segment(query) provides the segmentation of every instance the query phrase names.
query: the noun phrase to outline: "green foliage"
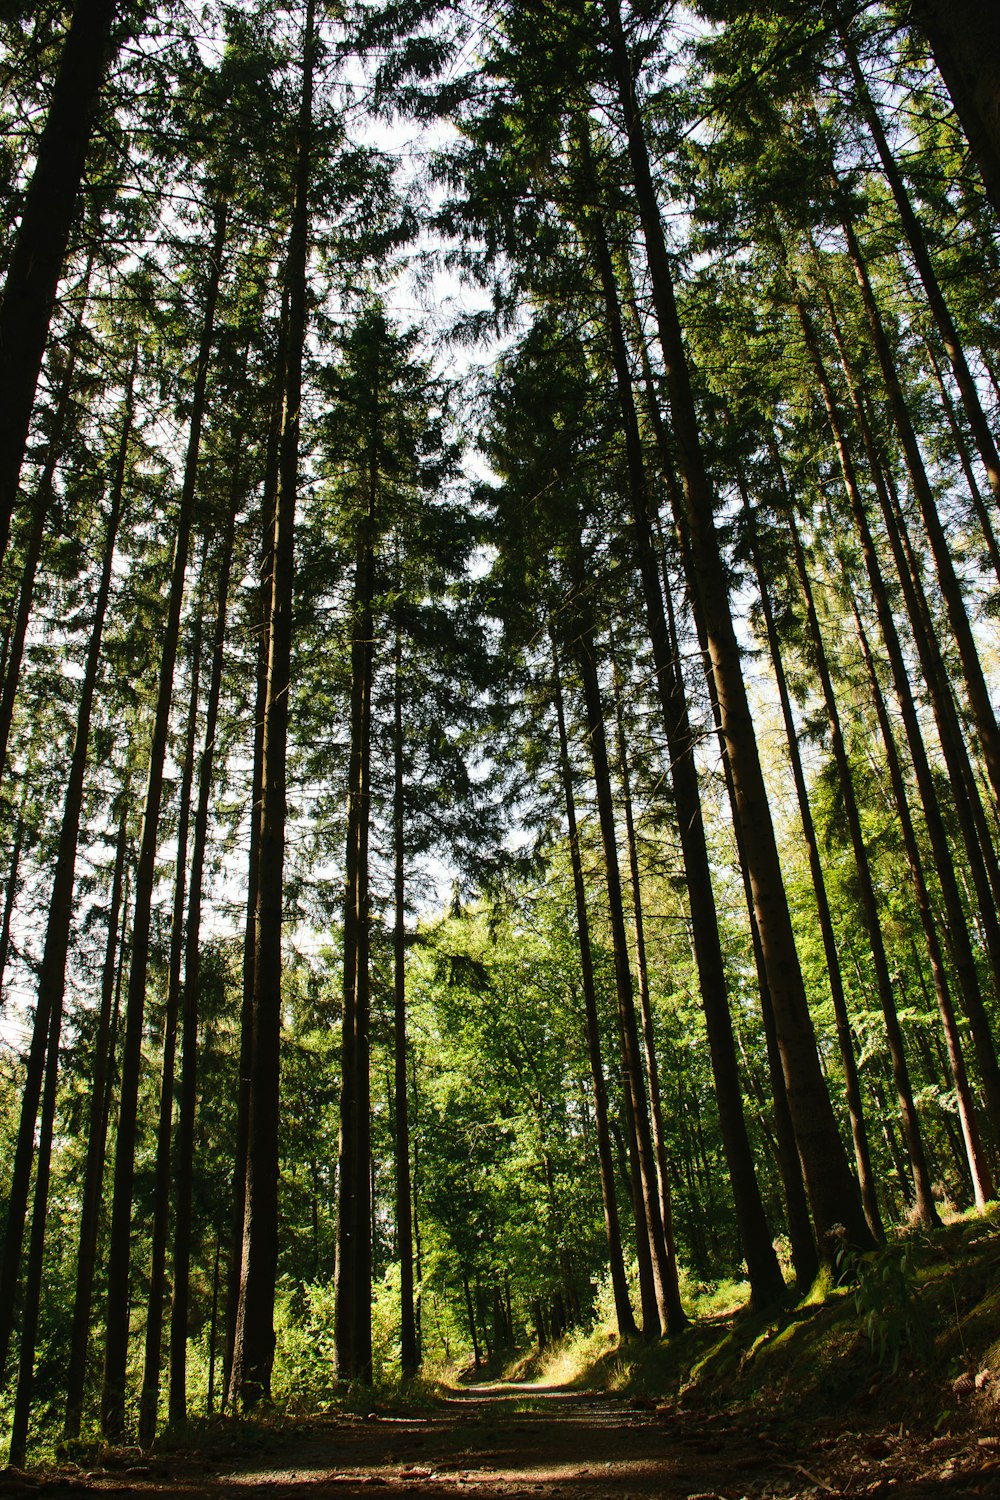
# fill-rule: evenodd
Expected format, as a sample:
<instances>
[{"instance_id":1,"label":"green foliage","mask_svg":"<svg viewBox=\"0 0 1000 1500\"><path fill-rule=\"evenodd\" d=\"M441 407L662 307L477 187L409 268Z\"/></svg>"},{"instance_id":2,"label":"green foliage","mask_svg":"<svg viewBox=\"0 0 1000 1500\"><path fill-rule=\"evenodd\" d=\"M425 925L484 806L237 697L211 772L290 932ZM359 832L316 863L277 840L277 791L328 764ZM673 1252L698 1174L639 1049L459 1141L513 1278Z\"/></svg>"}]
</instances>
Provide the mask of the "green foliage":
<instances>
[{"instance_id":1,"label":"green foliage","mask_svg":"<svg viewBox=\"0 0 1000 1500\"><path fill-rule=\"evenodd\" d=\"M906 1238L861 1256L846 1250L837 1260L843 1281L853 1286L853 1299L875 1363L897 1373L904 1354L917 1364L926 1363L931 1347L930 1325L920 1297L915 1243L912 1238Z\"/></svg>"},{"instance_id":2,"label":"green foliage","mask_svg":"<svg viewBox=\"0 0 1000 1500\"><path fill-rule=\"evenodd\" d=\"M287 1278L281 1284L276 1304L275 1323L277 1342L272 1395L278 1406L287 1410L301 1412L320 1409L330 1404L334 1394L333 1335L334 1287L332 1282L293 1282Z\"/></svg>"},{"instance_id":3,"label":"green foliage","mask_svg":"<svg viewBox=\"0 0 1000 1500\"><path fill-rule=\"evenodd\" d=\"M602 1252L596 1172L584 1146L581 1081L585 1068L569 954L547 951L541 934L523 920L490 924L484 911L439 920L422 935L410 983L414 1041L420 1057L421 1196L423 1212L437 1223L451 1252L437 1273L474 1282L488 1320L490 1300L510 1284L519 1311L515 1338L524 1335L533 1301L566 1297L573 1308L589 1306L589 1284Z\"/></svg>"}]
</instances>

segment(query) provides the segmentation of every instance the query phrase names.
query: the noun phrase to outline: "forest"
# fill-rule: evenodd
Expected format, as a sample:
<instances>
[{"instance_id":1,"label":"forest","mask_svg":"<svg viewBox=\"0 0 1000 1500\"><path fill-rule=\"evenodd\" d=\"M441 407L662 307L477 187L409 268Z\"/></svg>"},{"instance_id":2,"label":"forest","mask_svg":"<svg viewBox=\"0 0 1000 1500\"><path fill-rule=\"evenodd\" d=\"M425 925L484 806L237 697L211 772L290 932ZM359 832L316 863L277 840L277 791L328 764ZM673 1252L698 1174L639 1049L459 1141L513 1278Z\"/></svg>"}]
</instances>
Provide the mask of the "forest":
<instances>
[{"instance_id":1,"label":"forest","mask_svg":"<svg viewBox=\"0 0 1000 1500\"><path fill-rule=\"evenodd\" d=\"M596 1326L614 1341L670 1345L715 1295L764 1314L908 1236L989 1214L1000 1170L1000 240L1000 9L985 0L78 0L7 0L0 17L0 1057L0 1445L14 1467L88 1437L142 1448L206 1415L301 1408L467 1366L477 1371Z\"/></svg>"}]
</instances>

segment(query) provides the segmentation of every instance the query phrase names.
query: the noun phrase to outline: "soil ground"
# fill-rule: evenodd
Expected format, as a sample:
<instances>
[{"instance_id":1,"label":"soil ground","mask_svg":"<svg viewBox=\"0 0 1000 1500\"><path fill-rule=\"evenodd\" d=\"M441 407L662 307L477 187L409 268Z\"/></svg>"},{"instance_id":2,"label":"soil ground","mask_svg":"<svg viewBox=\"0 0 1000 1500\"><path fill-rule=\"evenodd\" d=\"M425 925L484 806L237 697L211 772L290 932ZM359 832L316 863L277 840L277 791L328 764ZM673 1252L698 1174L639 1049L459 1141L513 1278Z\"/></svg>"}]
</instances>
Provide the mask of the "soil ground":
<instances>
[{"instance_id":1,"label":"soil ground","mask_svg":"<svg viewBox=\"0 0 1000 1500\"><path fill-rule=\"evenodd\" d=\"M340 1500L371 1495L446 1500L468 1494L480 1500L599 1500L603 1497L661 1497L665 1500L763 1500L769 1497L880 1497L884 1500L983 1500L1000 1496L1000 1440L971 1428L954 1435L913 1434L903 1426L886 1430L877 1412L856 1411L850 1431L832 1418L807 1420L804 1414L685 1410L682 1405L527 1384L469 1386L442 1399L428 1410L319 1418L257 1438L241 1451L109 1454L99 1468L0 1473L0 1500L109 1496L121 1500Z\"/></svg>"}]
</instances>

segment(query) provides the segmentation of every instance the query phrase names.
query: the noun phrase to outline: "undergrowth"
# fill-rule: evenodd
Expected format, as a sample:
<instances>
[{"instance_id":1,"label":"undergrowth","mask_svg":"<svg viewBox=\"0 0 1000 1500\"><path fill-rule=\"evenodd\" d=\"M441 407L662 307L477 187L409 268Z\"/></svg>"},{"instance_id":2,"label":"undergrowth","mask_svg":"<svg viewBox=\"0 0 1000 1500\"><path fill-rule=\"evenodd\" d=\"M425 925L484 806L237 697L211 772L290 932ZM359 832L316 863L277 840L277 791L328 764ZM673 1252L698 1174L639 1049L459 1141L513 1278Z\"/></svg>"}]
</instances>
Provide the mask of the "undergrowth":
<instances>
[{"instance_id":1,"label":"undergrowth","mask_svg":"<svg viewBox=\"0 0 1000 1500\"><path fill-rule=\"evenodd\" d=\"M749 1310L746 1282L683 1283L682 1294L691 1323L682 1333L653 1343L617 1338L610 1287L600 1287L591 1326L484 1371L435 1369L403 1384L397 1378L388 1302L376 1311L376 1384L337 1385L332 1379L328 1288L316 1287L280 1306L274 1403L249 1417L195 1417L184 1431L161 1436L153 1450L217 1455L280 1450L322 1419L356 1418L436 1407L458 1385L489 1378L519 1383L526 1411L540 1392L555 1387L609 1392L643 1404L679 1401L685 1405L836 1413L857 1406L897 1422L922 1423L936 1432L961 1420L995 1423L1000 1412L1000 1204L984 1215L965 1217L936 1230L900 1232L884 1247L862 1256L846 1256L805 1294L763 1314ZM139 1457L137 1449L111 1449L93 1433L70 1445L43 1436L32 1462L120 1466Z\"/></svg>"},{"instance_id":2,"label":"undergrowth","mask_svg":"<svg viewBox=\"0 0 1000 1500\"><path fill-rule=\"evenodd\" d=\"M749 1310L745 1283L686 1287L685 1304L692 1322L684 1333L651 1345L619 1341L607 1306L589 1329L570 1334L543 1350L510 1362L505 1378L553 1386L609 1391L636 1399L722 1406L741 1404L833 1412L874 1398L903 1419L925 1421L937 1430L961 1409L996 1415L1000 1400L1000 1205L982 1215L966 1216L934 1231L902 1230L882 1248L864 1255L844 1255L802 1296L790 1291L785 1305L761 1314Z\"/></svg>"}]
</instances>

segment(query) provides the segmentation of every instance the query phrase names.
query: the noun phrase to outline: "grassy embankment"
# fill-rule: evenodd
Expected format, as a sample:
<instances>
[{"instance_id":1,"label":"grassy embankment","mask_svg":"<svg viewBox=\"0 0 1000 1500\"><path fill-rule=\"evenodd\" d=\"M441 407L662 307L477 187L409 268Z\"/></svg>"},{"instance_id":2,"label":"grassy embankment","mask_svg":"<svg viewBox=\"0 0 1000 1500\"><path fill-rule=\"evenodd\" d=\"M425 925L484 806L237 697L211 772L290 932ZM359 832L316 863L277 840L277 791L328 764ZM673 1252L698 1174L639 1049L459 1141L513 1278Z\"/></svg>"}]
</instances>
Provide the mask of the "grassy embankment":
<instances>
[{"instance_id":1,"label":"grassy embankment","mask_svg":"<svg viewBox=\"0 0 1000 1500\"><path fill-rule=\"evenodd\" d=\"M1000 1410L1000 1205L981 1215L959 1219L938 1230L895 1236L883 1250L847 1265L844 1285L821 1281L804 1297L770 1314L758 1315L746 1309L746 1285L708 1289L690 1300L691 1327L681 1335L649 1347L640 1343L621 1345L602 1328L569 1338L508 1368L507 1378L618 1392L642 1402L809 1410L831 1415L860 1403L879 1406L884 1418L937 1429L972 1422L995 1428Z\"/></svg>"}]
</instances>

